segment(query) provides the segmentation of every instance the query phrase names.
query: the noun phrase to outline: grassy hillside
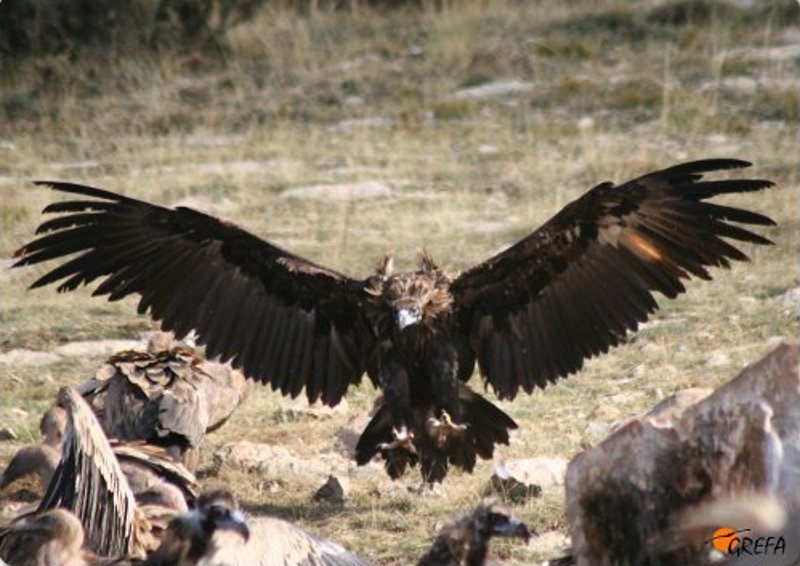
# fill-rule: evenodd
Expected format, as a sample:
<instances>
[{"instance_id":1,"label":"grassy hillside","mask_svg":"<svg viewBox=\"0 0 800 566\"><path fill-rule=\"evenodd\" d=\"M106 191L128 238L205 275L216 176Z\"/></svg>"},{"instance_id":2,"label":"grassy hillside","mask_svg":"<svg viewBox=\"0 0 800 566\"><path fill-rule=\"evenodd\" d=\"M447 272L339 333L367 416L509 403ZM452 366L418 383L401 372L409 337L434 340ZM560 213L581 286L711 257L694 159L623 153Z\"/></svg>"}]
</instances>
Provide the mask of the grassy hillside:
<instances>
[{"instance_id":1,"label":"grassy hillside","mask_svg":"<svg viewBox=\"0 0 800 566\"><path fill-rule=\"evenodd\" d=\"M155 326L135 313L133 300L110 304L91 298L86 290L60 297L51 289L25 291L40 270L8 271L13 250L29 239L51 194L28 180L54 178L92 184L166 204L188 204L234 220L282 246L347 273L365 276L386 252L394 251L399 268L411 266L422 245L444 266L455 271L475 263L526 234L595 183L626 178L680 161L708 157L737 157L755 162L754 176L773 179L779 187L769 192L720 199L773 217L779 226L762 231L777 244L769 248L744 247L753 262L715 271L713 282L693 282L686 297L666 302L650 324L606 356L590 361L582 372L543 391L501 405L522 425L502 459L544 455L569 457L597 441L595 422L625 419L684 387L716 387L799 329L798 314L786 292L798 288L798 126L800 115L800 22L796 2L764 2L748 8L702 2L541 1L468 0L414 10L295 13L284 8L270 8L230 31L224 55L133 54L124 58L47 56L7 60L0 89L0 351L23 349L48 352L68 342L114 338L135 339ZM491 463L481 463L473 475L451 474L440 491L418 495L419 476L412 472L393 490L378 471L351 471L352 494L342 508L309 502L315 487L289 480L226 470L206 481L229 483L251 511L277 514L342 543L379 564L409 564L427 548L437 521L475 504L491 472ZM336 432L351 416L369 409L375 392L366 384L349 395L348 410L327 420L281 418L281 399L261 387L224 428L209 437L203 468L210 467L213 448L238 438L282 445L308 459L334 450ZM36 439L38 418L59 385L82 382L104 359L100 354L33 363L0 364L0 422L18 431L21 441L0 443L0 465L23 443ZM562 491L556 488L517 508L519 515L546 537L529 545L497 544L494 555L518 564L545 559L566 529ZM284 198L282 191L299 186L370 181L386 185L378 198L339 200ZM470 89L500 82L511 92L489 96ZM14 493L0 493L0 504Z\"/></svg>"}]
</instances>

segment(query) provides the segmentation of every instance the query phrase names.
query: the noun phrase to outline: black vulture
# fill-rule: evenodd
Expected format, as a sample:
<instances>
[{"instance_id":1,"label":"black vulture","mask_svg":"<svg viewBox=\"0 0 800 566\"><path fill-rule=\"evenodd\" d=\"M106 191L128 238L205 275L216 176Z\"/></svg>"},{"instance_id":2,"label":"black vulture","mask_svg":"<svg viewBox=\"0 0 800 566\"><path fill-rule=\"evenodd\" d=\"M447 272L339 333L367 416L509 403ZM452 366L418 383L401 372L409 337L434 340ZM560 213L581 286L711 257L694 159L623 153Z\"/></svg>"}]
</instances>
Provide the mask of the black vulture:
<instances>
[{"instance_id":1,"label":"black vulture","mask_svg":"<svg viewBox=\"0 0 800 566\"><path fill-rule=\"evenodd\" d=\"M363 464L380 452L392 478L419 462L426 481L442 481L450 464L471 471L478 456L491 459L496 443L507 443L515 421L466 385L477 363L484 380L501 399L513 399L521 390L527 393L579 370L586 359L608 351L656 310L655 291L672 298L685 291L683 278L711 279L707 266L729 267L732 260L747 260L746 255L726 240L768 245L771 241L736 224L774 225L765 215L705 200L718 195L755 191L774 185L759 179L703 179L707 172L745 168L751 164L736 159L710 159L675 165L620 184L602 183L566 206L539 229L497 255L457 275L448 275L424 252L417 271L393 273L389 259L366 279L355 279L292 254L230 223L186 207L167 208L95 188L63 182L42 182L57 191L74 194L78 198L49 205L43 212L61 214L39 225L39 237L16 251L16 267L57 259L62 263L31 284L35 288L62 280L57 290L68 291L100 279L95 295L107 295L111 301L138 294L138 311L149 315L180 337L194 330L209 356L230 362L245 374L295 398L304 390L308 399L334 406L365 373L383 392L383 402L357 444L356 460Z\"/></svg>"},{"instance_id":2,"label":"black vulture","mask_svg":"<svg viewBox=\"0 0 800 566\"><path fill-rule=\"evenodd\" d=\"M526 524L513 515L507 506L493 498L487 498L479 504L473 512L457 518L442 528L430 549L418 562L418 566L481 566L485 563L491 538L496 536L521 538L527 543L532 534Z\"/></svg>"}]
</instances>

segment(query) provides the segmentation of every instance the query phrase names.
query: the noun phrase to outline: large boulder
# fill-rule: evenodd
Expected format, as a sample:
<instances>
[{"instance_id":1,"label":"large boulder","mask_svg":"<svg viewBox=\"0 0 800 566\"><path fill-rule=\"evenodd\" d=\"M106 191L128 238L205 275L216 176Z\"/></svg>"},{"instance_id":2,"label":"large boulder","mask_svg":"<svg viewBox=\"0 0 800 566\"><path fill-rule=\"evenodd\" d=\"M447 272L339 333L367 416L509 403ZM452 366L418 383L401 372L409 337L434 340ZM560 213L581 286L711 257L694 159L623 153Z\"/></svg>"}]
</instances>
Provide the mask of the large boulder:
<instances>
[{"instance_id":1,"label":"large boulder","mask_svg":"<svg viewBox=\"0 0 800 566\"><path fill-rule=\"evenodd\" d=\"M755 492L773 494L791 514L800 507L800 346L784 344L758 362L747 367L734 379L695 404L681 403L654 411L627 424L598 445L576 456L569 464L566 479L567 506L575 564L582 565L700 564L708 559L714 528L694 542L680 539L681 519L696 506L742 493Z\"/></svg>"}]
</instances>

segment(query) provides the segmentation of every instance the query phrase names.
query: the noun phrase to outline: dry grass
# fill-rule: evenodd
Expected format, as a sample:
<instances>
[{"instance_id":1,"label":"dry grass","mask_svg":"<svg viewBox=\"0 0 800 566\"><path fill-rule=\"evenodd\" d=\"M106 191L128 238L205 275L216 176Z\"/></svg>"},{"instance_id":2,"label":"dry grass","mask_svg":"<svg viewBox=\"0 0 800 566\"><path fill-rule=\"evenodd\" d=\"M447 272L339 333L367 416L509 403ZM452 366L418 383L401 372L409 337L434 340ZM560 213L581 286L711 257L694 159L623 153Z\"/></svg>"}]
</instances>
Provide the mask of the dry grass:
<instances>
[{"instance_id":1,"label":"dry grass","mask_svg":"<svg viewBox=\"0 0 800 566\"><path fill-rule=\"evenodd\" d=\"M123 61L40 59L5 68L0 99L0 257L0 348L49 350L68 341L135 337L154 326L135 314L132 300L110 305L90 298L88 291L60 297L50 289L26 292L36 270L8 272L12 249L30 238L41 208L53 195L26 182L34 178L57 178L94 184L164 203L185 202L235 220L285 247L348 273L365 275L386 251L395 251L400 266L410 266L422 245L453 271L476 262L525 234L593 184L606 179L618 180L681 160L713 156L739 157L756 162L755 176L773 178L780 187L767 193L731 197L729 202L773 216L780 225L764 232L777 243L769 249L745 249L754 262L716 273L713 283L693 282L686 297L666 303L650 325L570 379L504 406L522 428L500 457L571 456L596 439L586 432L592 409L601 403L613 402L627 418L683 387L719 385L774 346L776 339L798 336L798 319L782 296L798 284L798 59L759 58L770 48L790 44L800 31L789 24L796 2L774 3L743 13L736 8L705 3L621 2L531 2L475 1L410 12L336 14L312 13L308 18L275 8L231 33L232 50L224 61L203 66L163 56L137 56ZM342 509L309 502L314 486L285 482L277 494L265 489L270 478L231 471L211 480L229 483L252 511L270 511L337 540L379 564L408 564L428 546L435 522L475 504L492 468L483 462L473 475L452 474L438 494L387 494L381 474L352 472L353 493ZM285 422L272 417L281 400L262 387L209 442L205 463L215 447L234 438L282 444L309 458L333 448L335 432L348 418ZM36 367L0 365L0 424L13 425L25 442L37 438L36 419L60 384L81 382L103 360L96 356ZM298 184L380 180L392 187L392 197L339 203L280 198L280 191ZM561 490L552 490L517 510L537 531L567 531ZM533 90L500 98L467 102L450 97L458 89L504 78L532 82ZM516 564L542 560L551 549L498 544L494 554ZM348 397L352 415L369 407L374 393L365 385ZM382 117L385 127L336 128L340 120ZM0 462L12 454L18 443L0 444ZM414 489L420 480L412 473L402 483Z\"/></svg>"}]
</instances>

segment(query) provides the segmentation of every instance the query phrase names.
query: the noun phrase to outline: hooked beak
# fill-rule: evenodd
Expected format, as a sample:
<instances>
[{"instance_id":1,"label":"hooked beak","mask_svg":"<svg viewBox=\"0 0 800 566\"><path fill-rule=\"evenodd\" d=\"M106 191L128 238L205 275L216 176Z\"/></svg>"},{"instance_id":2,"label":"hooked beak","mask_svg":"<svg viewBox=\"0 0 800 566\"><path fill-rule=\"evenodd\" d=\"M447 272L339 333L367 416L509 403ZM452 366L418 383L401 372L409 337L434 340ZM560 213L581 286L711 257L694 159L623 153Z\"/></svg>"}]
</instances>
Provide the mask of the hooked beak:
<instances>
[{"instance_id":1,"label":"hooked beak","mask_svg":"<svg viewBox=\"0 0 800 566\"><path fill-rule=\"evenodd\" d=\"M523 539L526 545L527 545L531 536L531 532L525 523L515 517L511 517L508 521L502 524L494 526L493 531L496 535L507 537L518 537Z\"/></svg>"},{"instance_id":2,"label":"hooked beak","mask_svg":"<svg viewBox=\"0 0 800 566\"><path fill-rule=\"evenodd\" d=\"M246 544L250 537L250 531L246 521L243 515L240 511L236 510L236 511L231 512L230 516L218 522L216 526L217 530L227 530L235 532L241 535Z\"/></svg>"},{"instance_id":3,"label":"hooked beak","mask_svg":"<svg viewBox=\"0 0 800 566\"><path fill-rule=\"evenodd\" d=\"M396 321L400 330L412 325L419 323L421 319L421 312L415 309L399 308L396 311Z\"/></svg>"}]
</instances>

